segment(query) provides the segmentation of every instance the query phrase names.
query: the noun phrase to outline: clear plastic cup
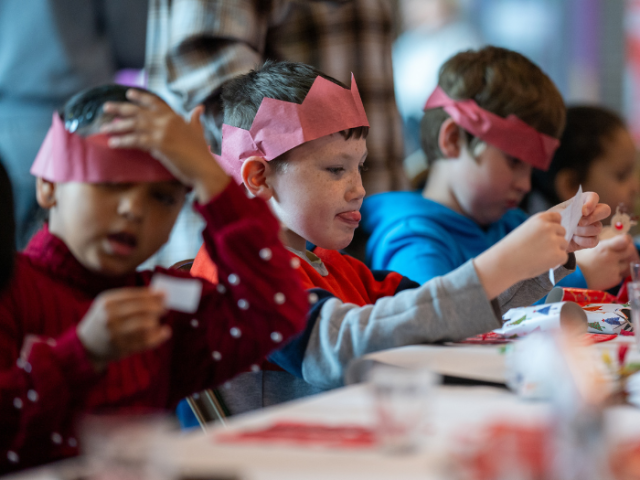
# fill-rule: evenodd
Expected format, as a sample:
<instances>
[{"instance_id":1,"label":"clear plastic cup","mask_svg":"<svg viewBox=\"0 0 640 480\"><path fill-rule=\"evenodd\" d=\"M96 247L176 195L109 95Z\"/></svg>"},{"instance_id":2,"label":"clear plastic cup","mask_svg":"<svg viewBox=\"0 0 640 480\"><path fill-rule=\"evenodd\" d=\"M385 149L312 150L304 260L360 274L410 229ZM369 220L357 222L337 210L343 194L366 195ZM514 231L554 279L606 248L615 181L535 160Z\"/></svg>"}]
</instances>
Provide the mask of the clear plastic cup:
<instances>
[{"instance_id":1,"label":"clear plastic cup","mask_svg":"<svg viewBox=\"0 0 640 480\"><path fill-rule=\"evenodd\" d=\"M436 375L431 371L422 369L418 370L403 369L386 365L377 365L372 370L369 377L372 390L376 422L376 434L380 445L384 451L391 453L409 453L415 451L423 440L423 433L427 417L429 399L437 379Z\"/></svg>"},{"instance_id":2,"label":"clear plastic cup","mask_svg":"<svg viewBox=\"0 0 640 480\"><path fill-rule=\"evenodd\" d=\"M176 430L176 424L172 419L164 415L137 415L133 414L117 415L88 415L83 418L81 424L81 445L91 480L173 480L176 474L164 450L164 442L172 432Z\"/></svg>"},{"instance_id":3,"label":"clear plastic cup","mask_svg":"<svg viewBox=\"0 0 640 480\"><path fill-rule=\"evenodd\" d=\"M632 323L635 335L636 346L640 351L640 281L632 281L627 284L629 303L631 307Z\"/></svg>"},{"instance_id":4,"label":"clear plastic cup","mask_svg":"<svg viewBox=\"0 0 640 480\"><path fill-rule=\"evenodd\" d=\"M640 263L636 263L632 262L630 264L630 274L633 282L640 282Z\"/></svg>"}]
</instances>

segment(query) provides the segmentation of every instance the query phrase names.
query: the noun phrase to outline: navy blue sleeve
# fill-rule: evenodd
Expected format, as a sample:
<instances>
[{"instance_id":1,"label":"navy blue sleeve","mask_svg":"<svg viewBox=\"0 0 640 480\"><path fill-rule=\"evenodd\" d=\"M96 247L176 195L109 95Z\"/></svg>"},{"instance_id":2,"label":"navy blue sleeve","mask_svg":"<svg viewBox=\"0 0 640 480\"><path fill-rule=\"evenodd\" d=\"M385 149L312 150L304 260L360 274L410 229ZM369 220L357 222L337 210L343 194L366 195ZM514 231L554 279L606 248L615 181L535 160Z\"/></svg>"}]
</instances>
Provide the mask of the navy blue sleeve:
<instances>
[{"instance_id":1,"label":"navy blue sleeve","mask_svg":"<svg viewBox=\"0 0 640 480\"><path fill-rule=\"evenodd\" d=\"M394 295L404 290L419 288L420 284L408 278L403 276L394 293ZM390 273L396 273L389 270L371 270L372 273L375 280L379 282L383 282Z\"/></svg>"}]
</instances>

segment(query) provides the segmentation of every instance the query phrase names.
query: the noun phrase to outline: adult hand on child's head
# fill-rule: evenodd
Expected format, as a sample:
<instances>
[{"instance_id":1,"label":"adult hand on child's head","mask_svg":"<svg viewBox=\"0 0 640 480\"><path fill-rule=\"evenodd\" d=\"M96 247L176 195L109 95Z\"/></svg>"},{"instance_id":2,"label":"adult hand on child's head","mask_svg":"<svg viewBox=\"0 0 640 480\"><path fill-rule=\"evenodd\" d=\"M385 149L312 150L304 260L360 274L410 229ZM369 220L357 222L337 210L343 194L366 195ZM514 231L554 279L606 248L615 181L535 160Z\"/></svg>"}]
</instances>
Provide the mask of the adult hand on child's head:
<instances>
[{"instance_id":1,"label":"adult hand on child's head","mask_svg":"<svg viewBox=\"0 0 640 480\"><path fill-rule=\"evenodd\" d=\"M168 326L160 324L160 319L166 312L164 305L164 295L159 292L154 292L146 287L131 287L111 290L104 292L97 297L86 314L77 327L77 333L80 340L97 366L103 366L106 362L128 356L135 353L155 348L165 342L171 335L171 330Z\"/></svg>"},{"instance_id":2,"label":"adult hand on child's head","mask_svg":"<svg viewBox=\"0 0 640 480\"><path fill-rule=\"evenodd\" d=\"M593 248L598 245L598 236L602 229L602 221L611 214L611 210L609 206L605 204L599 203L599 196L593 192L584 192L583 196L582 217L575 231L568 248L567 252L575 252L582 249L589 248ZM565 209L570 200L568 200L550 209L549 211L560 212Z\"/></svg>"},{"instance_id":3,"label":"adult hand on child's head","mask_svg":"<svg viewBox=\"0 0 640 480\"><path fill-rule=\"evenodd\" d=\"M557 266L566 263L568 259L567 247L568 243L565 239L565 230L561 225L561 215L557 212L546 211L533 216L496 244L475 259L474 264L479 277L489 299L494 298L508 288L520 281L537 276Z\"/></svg>"},{"instance_id":4,"label":"adult hand on child's head","mask_svg":"<svg viewBox=\"0 0 640 480\"><path fill-rule=\"evenodd\" d=\"M609 239L603 240L594 248L576 252L576 258L578 265L586 280L588 288L596 290L607 290L620 284L619 283L630 274L630 262L638 262L638 253L632 239L629 235L619 235Z\"/></svg>"},{"instance_id":5,"label":"adult hand on child's head","mask_svg":"<svg viewBox=\"0 0 640 480\"><path fill-rule=\"evenodd\" d=\"M175 176L183 183L194 187L200 203L204 203L224 189L229 182L229 178L212 156L207 145L200 120L204 107L200 106L193 110L189 123L157 96L134 89L129 89L126 96L133 103L119 102L108 102L103 106L104 111L116 117L113 121L101 127L101 132L110 134L109 146L113 148L135 148L147 151L157 159Z\"/></svg>"}]
</instances>

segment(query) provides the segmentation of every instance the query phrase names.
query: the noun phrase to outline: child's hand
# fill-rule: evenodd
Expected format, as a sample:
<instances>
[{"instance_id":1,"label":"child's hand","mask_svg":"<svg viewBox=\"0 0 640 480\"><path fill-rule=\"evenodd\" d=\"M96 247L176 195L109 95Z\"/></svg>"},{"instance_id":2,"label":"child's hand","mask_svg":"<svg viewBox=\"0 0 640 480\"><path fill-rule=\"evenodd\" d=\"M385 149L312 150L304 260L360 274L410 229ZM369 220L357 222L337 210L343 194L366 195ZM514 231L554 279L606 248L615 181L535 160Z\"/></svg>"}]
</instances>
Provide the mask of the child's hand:
<instances>
[{"instance_id":1,"label":"child's hand","mask_svg":"<svg viewBox=\"0 0 640 480\"><path fill-rule=\"evenodd\" d=\"M109 361L118 359L135 353L154 348L165 342L171 335L171 330L168 326L160 324L160 319L166 312L162 293L152 291L145 287L131 287L111 290L104 292L97 297L84 317L77 327L77 333L80 340L97 366L103 366Z\"/></svg>"},{"instance_id":2,"label":"child's hand","mask_svg":"<svg viewBox=\"0 0 640 480\"><path fill-rule=\"evenodd\" d=\"M630 274L630 262L638 262L638 253L630 235L619 235L612 238L601 241L597 247L581 251L576 253L576 260L587 282L588 288L596 290L607 290L617 285Z\"/></svg>"},{"instance_id":3,"label":"child's hand","mask_svg":"<svg viewBox=\"0 0 640 480\"><path fill-rule=\"evenodd\" d=\"M599 196L593 192L585 192L583 195L582 217L568 247L568 252L573 252L587 248L593 248L598 245L598 236L602 229L602 221L611 214L611 210L608 205L599 203ZM567 206L568 200L550 209L549 211L561 212Z\"/></svg>"},{"instance_id":4,"label":"child's hand","mask_svg":"<svg viewBox=\"0 0 640 480\"><path fill-rule=\"evenodd\" d=\"M210 153L204 137L200 117L204 107L200 106L193 111L190 122L187 122L158 97L131 88L126 94L131 103L106 102L103 110L118 117L113 121L102 126L101 132L110 134L109 146L113 148L135 148L147 151L157 159L183 183L193 186L200 202L205 203L226 187L230 179L218 164Z\"/></svg>"},{"instance_id":5,"label":"child's hand","mask_svg":"<svg viewBox=\"0 0 640 480\"><path fill-rule=\"evenodd\" d=\"M537 276L568 261L567 247L569 243L564 239L565 229L560 225L561 218L560 213L548 211L533 216L499 242L476 258L474 264L479 277L487 295L491 300L508 288L520 281Z\"/></svg>"}]
</instances>

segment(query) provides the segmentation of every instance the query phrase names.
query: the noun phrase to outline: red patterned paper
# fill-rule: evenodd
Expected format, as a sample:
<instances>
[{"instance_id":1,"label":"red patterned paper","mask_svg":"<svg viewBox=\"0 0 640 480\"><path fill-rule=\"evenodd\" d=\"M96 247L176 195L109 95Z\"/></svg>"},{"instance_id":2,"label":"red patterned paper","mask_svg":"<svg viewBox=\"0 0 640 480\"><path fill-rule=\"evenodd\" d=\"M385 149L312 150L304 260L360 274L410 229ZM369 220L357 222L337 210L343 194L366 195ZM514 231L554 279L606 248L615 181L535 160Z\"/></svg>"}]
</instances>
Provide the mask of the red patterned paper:
<instances>
[{"instance_id":1,"label":"red patterned paper","mask_svg":"<svg viewBox=\"0 0 640 480\"><path fill-rule=\"evenodd\" d=\"M312 446L319 446L329 448L369 448L376 444L375 434L372 429L354 425L344 425L334 426L310 423L281 421L260 429L235 432L225 432L215 436L215 441L233 443L281 443L307 447Z\"/></svg>"}]
</instances>

